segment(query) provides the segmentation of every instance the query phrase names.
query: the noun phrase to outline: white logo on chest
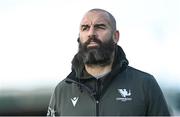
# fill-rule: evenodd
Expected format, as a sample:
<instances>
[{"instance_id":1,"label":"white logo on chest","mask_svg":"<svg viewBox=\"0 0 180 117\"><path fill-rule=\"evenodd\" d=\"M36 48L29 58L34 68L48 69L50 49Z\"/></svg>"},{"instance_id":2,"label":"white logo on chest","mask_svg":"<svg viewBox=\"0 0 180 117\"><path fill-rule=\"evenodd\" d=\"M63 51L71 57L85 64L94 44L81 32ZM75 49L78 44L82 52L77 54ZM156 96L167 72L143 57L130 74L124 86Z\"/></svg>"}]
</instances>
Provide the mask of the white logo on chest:
<instances>
[{"instance_id":1,"label":"white logo on chest","mask_svg":"<svg viewBox=\"0 0 180 117\"><path fill-rule=\"evenodd\" d=\"M79 98L80 97L75 97L71 98L71 101L74 107L75 107L77 102Z\"/></svg>"},{"instance_id":2,"label":"white logo on chest","mask_svg":"<svg viewBox=\"0 0 180 117\"><path fill-rule=\"evenodd\" d=\"M119 98L116 98L116 100L119 100L123 102L127 101L131 101L133 99L129 96L131 96L131 90L123 89L118 89L118 91L121 95L123 97Z\"/></svg>"}]
</instances>

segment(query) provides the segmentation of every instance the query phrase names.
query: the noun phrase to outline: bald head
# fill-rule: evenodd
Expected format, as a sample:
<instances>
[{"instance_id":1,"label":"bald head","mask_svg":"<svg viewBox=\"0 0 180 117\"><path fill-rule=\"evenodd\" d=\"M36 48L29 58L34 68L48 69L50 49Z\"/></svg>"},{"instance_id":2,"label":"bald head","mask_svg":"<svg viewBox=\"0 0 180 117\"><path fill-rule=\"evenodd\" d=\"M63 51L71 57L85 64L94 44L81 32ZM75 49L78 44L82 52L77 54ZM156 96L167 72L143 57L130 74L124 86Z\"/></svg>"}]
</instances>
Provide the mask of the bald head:
<instances>
[{"instance_id":1,"label":"bald head","mask_svg":"<svg viewBox=\"0 0 180 117\"><path fill-rule=\"evenodd\" d=\"M105 16L109 21L109 23L113 31L117 30L116 29L116 21L113 15L107 11L102 9L92 9L88 11L85 15L85 16L89 13L102 13L104 16L105 14Z\"/></svg>"}]
</instances>

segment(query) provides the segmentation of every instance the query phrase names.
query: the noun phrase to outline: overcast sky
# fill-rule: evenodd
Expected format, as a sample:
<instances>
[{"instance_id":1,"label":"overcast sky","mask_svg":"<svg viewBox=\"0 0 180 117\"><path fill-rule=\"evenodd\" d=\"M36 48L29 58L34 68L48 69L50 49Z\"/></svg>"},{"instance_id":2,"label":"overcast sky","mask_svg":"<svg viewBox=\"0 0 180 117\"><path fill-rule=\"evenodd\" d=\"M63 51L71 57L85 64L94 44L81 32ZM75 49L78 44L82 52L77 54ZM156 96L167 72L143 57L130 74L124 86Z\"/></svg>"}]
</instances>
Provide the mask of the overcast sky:
<instances>
[{"instance_id":1,"label":"overcast sky","mask_svg":"<svg viewBox=\"0 0 180 117\"><path fill-rule=\"evenodd\" d=\"M9 88L16 89L25 89L46 86L55 87L57 83L64 79L69 74L71 66L71 61L74 55L77 51L77 39L80 20L86 11L93 8L101 8L107 10L113 14L117 21L117 26L120 32L120 39L118 44L123 47L129 61L130 65L136 68L152 74L161 85L169 87L177 87L180 82L180 73L179 69L180 63L180 45L180 0L0 0L0 90Z\"/></svg>"}]
</instances>

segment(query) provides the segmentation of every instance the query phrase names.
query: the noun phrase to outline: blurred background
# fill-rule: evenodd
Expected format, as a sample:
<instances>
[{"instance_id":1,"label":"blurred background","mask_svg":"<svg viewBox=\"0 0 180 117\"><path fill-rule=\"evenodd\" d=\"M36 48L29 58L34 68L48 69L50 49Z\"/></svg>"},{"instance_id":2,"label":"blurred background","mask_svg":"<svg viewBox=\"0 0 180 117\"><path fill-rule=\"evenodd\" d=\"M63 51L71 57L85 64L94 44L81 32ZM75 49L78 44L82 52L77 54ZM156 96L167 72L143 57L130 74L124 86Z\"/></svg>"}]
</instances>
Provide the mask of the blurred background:
<instances>
[{"instance_id":1,"label":"blurred background","mask_svg":"<svg viewBox=\"0 0 180 117\"><path fill-rule=\"evenodd\" d=\"M180 50L180 0L94 0L28 0L0 0L0 115L46 115L48 105L50 97L56 85L67 76L71 68L71 61L74 55L77 51L77 40L80 20L86 11L93 8L101 8L107 10L113 14L117 21L117 27L120 32L120 39L118 44L124 49L131 66L144 71L150 73L155 77L163 91L172 114L180 117L180 74L179 70L180 62L180 55L178 51Z\"/></svg>"}]
</instances>

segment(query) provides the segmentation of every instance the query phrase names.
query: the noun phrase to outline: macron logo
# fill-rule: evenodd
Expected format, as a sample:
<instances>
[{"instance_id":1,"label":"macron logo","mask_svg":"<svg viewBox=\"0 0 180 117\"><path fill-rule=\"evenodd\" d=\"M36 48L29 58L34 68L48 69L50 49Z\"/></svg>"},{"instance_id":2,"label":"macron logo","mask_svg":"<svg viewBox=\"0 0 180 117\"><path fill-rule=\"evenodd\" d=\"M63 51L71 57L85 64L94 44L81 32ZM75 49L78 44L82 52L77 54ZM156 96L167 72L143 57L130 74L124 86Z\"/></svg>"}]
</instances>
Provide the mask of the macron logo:
<instances>
[{"instance_id":1,"label":"macron logo","mask_svg":"<svg viewBox=\"0 0 180 117\"><path fill-rule=\"evenodd\" d=\"M123 102L130 101L133 99L129 96L131 96L131 90L123 89L118 89L118 91L122 97L115 98L117 99L115 100L119 100Z\"/></svg>"},{"instance_id":2,"label":"macron logo","mask_svg":"<svg viewBox=\"0 0 180 117\"><path fill-rule=\"evenodd\" d=\"M71 101L74 107L75 107L77 102L79 98L80 97L73 97L75 98L71 98Z\"/></svg>"}]
</instances>

